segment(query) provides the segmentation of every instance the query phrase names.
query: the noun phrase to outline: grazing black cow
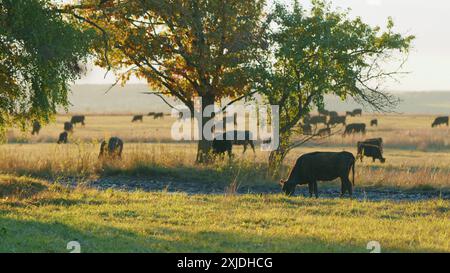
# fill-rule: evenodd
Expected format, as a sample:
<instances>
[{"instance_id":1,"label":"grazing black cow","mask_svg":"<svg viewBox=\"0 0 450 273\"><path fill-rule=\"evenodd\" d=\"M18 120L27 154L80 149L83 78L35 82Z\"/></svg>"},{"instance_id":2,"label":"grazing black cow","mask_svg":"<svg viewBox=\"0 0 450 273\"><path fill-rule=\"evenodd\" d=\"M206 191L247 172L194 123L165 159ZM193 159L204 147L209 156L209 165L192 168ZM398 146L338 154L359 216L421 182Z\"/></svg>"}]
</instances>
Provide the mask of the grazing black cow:
<instances>
[{"instance_id":1,"label":"grazing black cow","mask_svg":"<svg viewBox=\"0 0 450 273\"><path fill-rule=\"evenodd\" d=\"M328 125L334 125L339 124L346 125L346 116L330 116L330 121L329 119Z\"/></svg>"},{"instance_id":2,"label":"grazing black cow","mask_svg":"<svg viewBox=\"0 0 450 273\"><path fill-rule=\"evenodd\" d=\"M328 126L327 128L323 128L318 131L317 135L324 137L326 136L330 136L331 134L331 130Z\"/></svg>"},{"instance_id":3,"label":"grazing black cow","mask_svg":"<svg viewBox=\"0 0 450 273\"><path fill-rule=\"evenodd\" d=\"M134 122L138 121L143 122L143 115L134 115L132 119L132 122Z\"/></svg>"},{"instance_id":4,"label":"grazing black cow","mask_svg":"<svg viewBox=\"0 0 450 273\"><path fill-rule=\"evenodd\" d=\"M120 138L116 137L111 137L108 141L104 140L102 142L100 148L99 159L105 158L115 159L117 158L121 159L123 148L123 142Z\"/></svg>"},{"instance_id":5,"label":"grazing black cow","mask_svg":"<svg viewBox=\"0 0 450 273\"><path fill-rule=\"evenodd\" d=\"M57 142L57 144L62 144L60 143L66 144L68 141L68 132L64 131L65 132L60 133L59 138Z\"/></svg>"},{"instance_id":6,"label":"grazing black cow","mask_svg":"<svg viewBox=\"0 0 450 273\"><path fill-rule=\"evenodd\" d=\"M69 132L73 132L73 124L70 122L65 122L64 125L64 131Z\"/></svg>"},{"instance_id":7,"label":"grazing black cow","mask_svg":"<svg viewBox=\"0 0 450 273\"><path fill-rule=\"evenodd\" d=\"M235 145L242 145L244 148L243 153L245 153L249 144L255 154L255 149L254 142L252 137L252 133L249 131L239 131L233 130L235 131L229 131L227 132L223 135L225 138L227 133L230 134L229 138L232 137L232 144ZM242 139L237 139L240 138Z\"/></svg>"},{"instance_id":8,"label":"grazing black cow","mask_svg":"<svg viewBox=\"0 0 450 273\"><path fill-rule=\"evenodd\" d=\"M70 122L74 125L78 124L76 123L81 123L82 126L86 125L85 124L85 116L83 115L75 115L74 117L73 115Z\"/></svg>"},{"instance_id":9,"label":"grazing black cow","mask_svg":"<svg viewBox=\"0 0 450 273\"><path fill-rule=\"evenodd\" d=\"M327 117L325 116L312 116L305 120L305 122L311 125L324 124L328 123L327 122Z\"/></svg>"},{"instance_id":10,"label":"grazing black cow","mask_svg":"<svg viewBox=\"0 0 450 273\"><path fill-rule=\"evenodd\" d=\"M311 135L312 133L312 126L308 123L301 125L302 133L304 135Z\"/></svg>"},{"instance_id":11,"label":"grazing black cow","mask_svg":"<svg viewBox=\"0 0 450 273\"><path fill-rule=\"evenodd\" d=\"M380 160L381 164L385 162L385 157L384 159L382 155L383 151L383 142L382 138L376 138L372 139L368 139L364 141L360 142L357 142L357 158L359 157L362 163L364 156L368 157L372 157L374 163L376 159Z\"/></svg>"},{"instance_id":12,"label":"grazing black cow","mask_svg":"<svg viewBox=\"0 0 450 273\"><path fill-rule=\"evenodd\" d=\"M297 160L289 176L288 181L281 180L282 191L289 196L293 194L297 185L301 185L308 184L309 191L311 198L313 193L318 197L317 181L331 181L337 178L341 178L341 196L343 196L347 190L350 196L352 196L352 184L349 179L350 171L353 171L353 186L354 184L355 160L354 155L348 152L315 152L302 155Z\"/></svg>"},{"instance_id":13,"label":"grazing black cow","mask_svg":"<svg viewBox=\"0 0 450 273\"><path fill-rule=\"evenodd\" d=\"M383 147L383 139L381 138L373 138L371 139L367 139L362 142L363 143L374 145L375 145L381 148L382 151Z\"/></svg>"},{"instance_id":14,"label":"grazing black cow","mask_svg":"<svg viewBox=\"0 0 450 273\"><path fill-rule=\"evenodd\" d=\"M34 135L37 134L35 135L39 135L40 129L41 129L41 125L39 121L34 121L32 125L32 133L30 134Z\"/></svg>"},{"instance_id":15,"label":"grazing black cow","mask_svg":"<svg viewBox=\"0 0 450 273\"><path fill-rule=\"evenodd\" d=\"M345 130L343 135L345 136L350 134L361 133L364 135L365 135L366 131L366 124L362 123L352 123L354 124L350 124L345 127Z\"/></svg>"},{"instance_id":16,"label":"grazing black cow","mask_svg":"<svg viewBox=\"0 0 450 273\"><path fill-rule=\"evenodd\" d=\"M442 117L437 117L432 124L432 128L442 125L450 126L449 125L449 117L447 116L440 116Z\"/></svg>"},{"instance_id":17,"label":"grazing black cow","mask_svg":"<svg viewBox=\"0 0 450 273\"><path fill-rule=\"evenodd\" d=\"M370 123L371 126L378 126L378 120L376 119L372 119Z\"/></svg>"},{"instance_id":18,"label":"grazing black cow","mask_svg":"<svg viewBox=\"0 0 450 273\"><path fill-rule=\"evenodd\" d=\"M352 113L353 113L353 116L362 116L362 109L361 109L357 108L359 109L354 109Z\"/></svg>"},{"instance_id":19,"label":"grazing black cow","mask_svg":"<svg viewBox=\"0 0 450 273\"><path fill-rule=\"evenodd\" d=\"M160 112L158 113L156 113L153 115L154 119L158 119L159 118L163 119L164 115L164 113Z\"/></svg>"},{"instance_id":20,"label":"grazing black cow","mask_svg":"<svg viewBox=\"0 0 450 273\"><path fill-rule=\"evenodd\" d=\"M346 116L350 116L354 117L353 111L346 111Z\"/></svg>"},{"instance_id":21,"label":"grazing black cow","mask_svg":"<svg viewBox=\"0 0 450 273\"><path fill-rule=\"evenodd\" d=\"M213 154L218 155L222 155L226 152L227 152L230 159L232 158L232 151L233 141L231 140L227 140L226 138L226 134L221 134L223 135L219 138L217 135L214 139L212 145L212 150Z\"/></svg>"}]
</instances>

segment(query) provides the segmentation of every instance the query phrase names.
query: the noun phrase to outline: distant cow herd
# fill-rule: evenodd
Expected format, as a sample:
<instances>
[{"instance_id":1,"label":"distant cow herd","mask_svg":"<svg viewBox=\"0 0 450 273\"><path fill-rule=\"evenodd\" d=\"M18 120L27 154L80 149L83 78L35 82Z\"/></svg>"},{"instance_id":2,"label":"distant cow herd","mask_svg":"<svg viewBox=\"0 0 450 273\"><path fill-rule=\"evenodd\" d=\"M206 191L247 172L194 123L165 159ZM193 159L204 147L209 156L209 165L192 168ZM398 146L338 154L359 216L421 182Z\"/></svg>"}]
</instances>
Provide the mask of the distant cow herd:
<instances>
[{"instance_id":1,"label":"distant cow herd","mask_svg":"<svg viewBox=\"0 0 450 273\"><path fill-rule=\"evenodd\" d=\"M308 185L310 196L318 196L317 181L329 181L340 178L341 182L341 196L347 193L351 196L354 183L355 161L359 159L362 163L364 157L371 158L373 163L377 160L383 164L386 160L383 156L383 138L372 138L356 142L357 153L355 158L350 152L317 152L305 154L298 158L286 181L282 180L280 182L283 192L288 195L292 195L297 185ZM332 135L331 126L342 125L344 129L343 136L358 134L366 135L366 123L353 123L347 124L347 117L362 116L362 109L354 109L341 116L336 111L319 110L319 114L314 116L307 115L300 126L303 135L313 135L313 130L317 136L325 137ZM217 134L212 142L212 154L221 155L227 154L232 159L232 149L234 145L242 145L244 154L249 145L255 154L255 144L251 131L239 131L235 130ZM121 159L124 143L119 137L112 137L107 140L103 140L100 145L99 159ZM57 144L63 144L68 143L69 134L73 133L74 127L78 124L85 126L86 119L84 115L75 115L63 125L64 131L59 134ZM432 123L430 127L449 126L449 116L439 116ZM39 135L42 125L37 121L33 121L31 135ZM155 119L164 118L164 112L151 112L147 114ZM131 122L143 122L144 115L133 115ZM378 119L373 119L369 121L371 127L379 125ZM316 130L319 124L324 124L324 128ZM349 179L352 172L352 180ZM262 143L271 142L268 140Z\"/></svg>"},{"instance_id":2,"label":"distant cow herd","mask_svg":"<svg viewBox=\"0 0 450 273\"><path fill-rule=\"evenodd\" d=\"M116 137L112 137L107 141L105 140L101 142L100 146L99 159L120 159L122 156L123 142L120 138ZM63 132L60 133L58 137L57 144L68 144L69 135L72 134L76 125L79 124L84 127L86 123L86 117L83 115L73 115L70 120L63 123ZM32 124L32 135L39 135L40 131L42 127L39 121L35 120ZM150 112L147 116L152 116L156 119L163 119L165 115L163 112ZM143 122L144 115L134 115L131 122L136 122L138 121ZM250 143L244 141L241 145L247 146L247 144L250 144L254 151L254 146L253 142Z\"/></svg>"},{"instance_id":3,"label":"distant cow herd","mask_svg":"<svg viewBox=\"0 0 450 273\"><path fill-rule=\"evenodd\" d=\"M357 124L347 124L347 117L350 116L354 117L362 115L362 109L355 109L352 111L347 111L345 115L340 115L335 111L329 111L322 109L318 111L319 114L315 116L306 115L303 122L302 127L303 134L308 135L312 135L312 126L316 127L321 124L325 125L328 128L324 129L320 129L317 134L321 136L327 136L331 134L331 130L329 128L332 126L341 125L346 126L344 136L350 134L360 133L365 134L365 125ZM378 126L378 120L371 120L371 126Z\"/></svg>"}]
</instances>

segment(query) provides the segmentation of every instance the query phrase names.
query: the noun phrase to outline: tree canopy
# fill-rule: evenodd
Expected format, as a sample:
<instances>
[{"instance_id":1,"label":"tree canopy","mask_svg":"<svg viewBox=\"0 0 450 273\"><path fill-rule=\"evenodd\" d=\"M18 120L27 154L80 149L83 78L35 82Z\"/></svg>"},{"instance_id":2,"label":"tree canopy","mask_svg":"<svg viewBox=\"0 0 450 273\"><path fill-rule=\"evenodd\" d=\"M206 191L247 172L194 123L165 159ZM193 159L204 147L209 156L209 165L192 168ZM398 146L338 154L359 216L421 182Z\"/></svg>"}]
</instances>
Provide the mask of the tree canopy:
<instances>
[{"instance_id":1,"label":"tree canopy","mask_svg":"<svg viewBox=\"0 0 450 273\"><path fill-rule=\"evenodd\" d=\"M278 3L268 16L264 11L265 1L224 0L124 1L107 0L103 1L84 0L78 5L68 5L63 9L88 26L94 26L104 39L95 46L98 65L114 69L123 84L133 75L146 79L150 87L159 93L176 97L193 111L195 97L202 97L203 108L224 98L234 98L245 97L257 91L265 97L268 103L280 106L280 134L282 155L295 145L290 140L294 126L315 106L322 108L325 95L332 94L344 99L351 97L378 110L388 110L396 104L396 98L382 91L379 84L387 77L394 77L399 71L386 71L383 65L387 59L407 55L413 37L393 32L394 23L389 19L385 32L378 27L371 27L360 18L351 19L346 11L334 10L326 1L312 1L314 7L308 12L295 0L291 10ZM199 152L207 154L210 150L210 142L199 141Z\"/></svg>"},{"instance_id":2,"label":"tree canopy","mask_svg":"<svg viewBox=\"0 0 450 273\"><path fill-rule=\"evenodd\" d=\"M188 1L184 0L162 1L101 1L82 1L80 6L67 6L66 10L83 17L88 24L94 24L107 33L107 47L99 43L95 50L99 55L96 63L103 67L113 67L124 84L132 74L146 79L151 87L161 93L176 97L192 110L195 96L200 96L212 103L225 97L234 97L248 93L250 87L245 66L253 57L255 50L261 42L260 36L262 32L261 23L264 1L244 1L240 0L226 1ZM108 58L103 58L106 49Z\"/></svg>"},{"instance_id":3,"label":"tree canopy","mask_svg":"<svg viewBox=\"0 0 450 273\"><path fill-rule=\"evenodd\" d=\"M3 132L8 126L21 124L23 128L29 121L34 119L46 121L55 113L58 107L68 107L68 84L77 78L80 73L79 62L85 59L88 53L89 47L90 34L84 32L65 21L61 15L53 11L53 7L48 1L38 0L0 0L0 131Z\"/></svg>"},{"instance_id":4,"label":"tree canopy","mask_svg":"<svg viewBox=\"0 0 450 273\"><path fill-rule=\"evenodd\" d=\"M409 50L413 36L404 36L394 31L394 23L389 17L385 31L378 27L373 27L363 22L361 18L351 19L346 11L332 10L331 5L323 1L314 1L310 11L303 9L296 0L291 9L277 3L270 17L272 27L268 35L271 47L260 54L260 60L255 71L255 87L266 99L268 103L280 106L280 147L270 155L272 165L280 162L289 150L302 143L310 137L294 142L291 137L300 120L315 107L323 108L325 95L329 94L337 96L344 100L350 97L361 103L380 111L392 110L398 99L383 91L382 84L387 78L394 77L400 73L398 69L391 71L386 69L388 62L394 60L400 60L399 69Z\"/></svg>"},{"instance_id":5,"label":"tree canopy","mask_svg":"<svg viewBox=\"0 0 450 273\"><path fill-rule=\"evenodd\" d=\"M81 5L69 5L65 7L66 12L74 14L76 18L81 19L87 26L95 26L106 39L95 48L98 55L97 64L105 68L113 67L122 83L126 82L132 74L147 81L150 87L158 93L176 97L190 109L194 110L194 97L202 97L202 109L224 98L234 98L248 95L251 88L247 66L253 59L256 51L262 44L261 34L263 33L262 21L264 4L263 0L248 1L244 0L219 0L215 1L203 0L176 0L170 1L148 0L146 1L81 1ZM201 153L208 153L210 146L207 142L201 142Z\"/></svg>"}]
</instances>

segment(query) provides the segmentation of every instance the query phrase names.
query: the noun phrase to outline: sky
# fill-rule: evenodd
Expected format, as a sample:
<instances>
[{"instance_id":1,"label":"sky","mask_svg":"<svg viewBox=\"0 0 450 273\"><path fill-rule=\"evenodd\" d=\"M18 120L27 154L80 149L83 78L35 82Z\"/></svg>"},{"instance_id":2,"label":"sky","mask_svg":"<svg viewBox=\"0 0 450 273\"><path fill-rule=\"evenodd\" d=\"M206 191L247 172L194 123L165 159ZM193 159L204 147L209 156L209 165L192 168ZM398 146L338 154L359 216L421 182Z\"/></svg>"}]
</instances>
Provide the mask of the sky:
<instances>
[{"instance_id":1,"label":"sky","mask_svg":"<svg viewBox=\"0 0 450 273\"><path fill-rule=\"evenodd\" d=\"M403 70L410 73L403 75L396 81L386 82L386 88L392 91L450 91L450 1L444 0L333 0L333 6L351 9L350 16L361 16L366 23L372 25L386 26L387 17L391 16L396 24L396 31L406 35L412 35L416 36L411 53ZM110 72L105 79L105 71L96 67L90 67L89 72L81 79L75 83L80 84L104 84L114 82L114 76ZM305 7L309 7L309 0L299 0ZM135 78L129 83L140 83ZM290 3L290 0L281 0L286 3Z\"/></svg>"}]
</instances>

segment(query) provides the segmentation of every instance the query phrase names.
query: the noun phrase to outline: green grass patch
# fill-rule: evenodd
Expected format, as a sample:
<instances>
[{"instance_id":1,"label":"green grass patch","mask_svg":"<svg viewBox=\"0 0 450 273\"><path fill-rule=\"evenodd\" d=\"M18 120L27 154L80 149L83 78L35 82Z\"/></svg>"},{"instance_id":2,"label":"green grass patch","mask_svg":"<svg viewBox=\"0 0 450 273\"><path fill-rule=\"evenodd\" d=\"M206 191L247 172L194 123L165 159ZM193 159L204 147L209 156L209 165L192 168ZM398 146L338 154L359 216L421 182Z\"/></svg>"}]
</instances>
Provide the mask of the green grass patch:
<instances>
[{"instance_id":1,"label":"green grass patch","mask_svg":"<svg viewBox=\"0 0 450 273\"><path fill-rule=\"evenodd\" d=\"M436 200L413 202L367 202L345 199L328 199L290 198L280 195L193 195L161 193L125 192L112 190L100 191L79 188L71 190L39 181L45 188L32 189L33 194L13 199L2 196L0 200L0 252L68 252L66 246L69 241L80 241L82 252L369 252L366 248L367 243L374 240L380 242L383 252L450 252L450 201ZM0 183L0 192L6 192L5 188L11 188L11 184L23 184L26 178L19 178L17 182Z\"/></svg>"}]
</instances>

